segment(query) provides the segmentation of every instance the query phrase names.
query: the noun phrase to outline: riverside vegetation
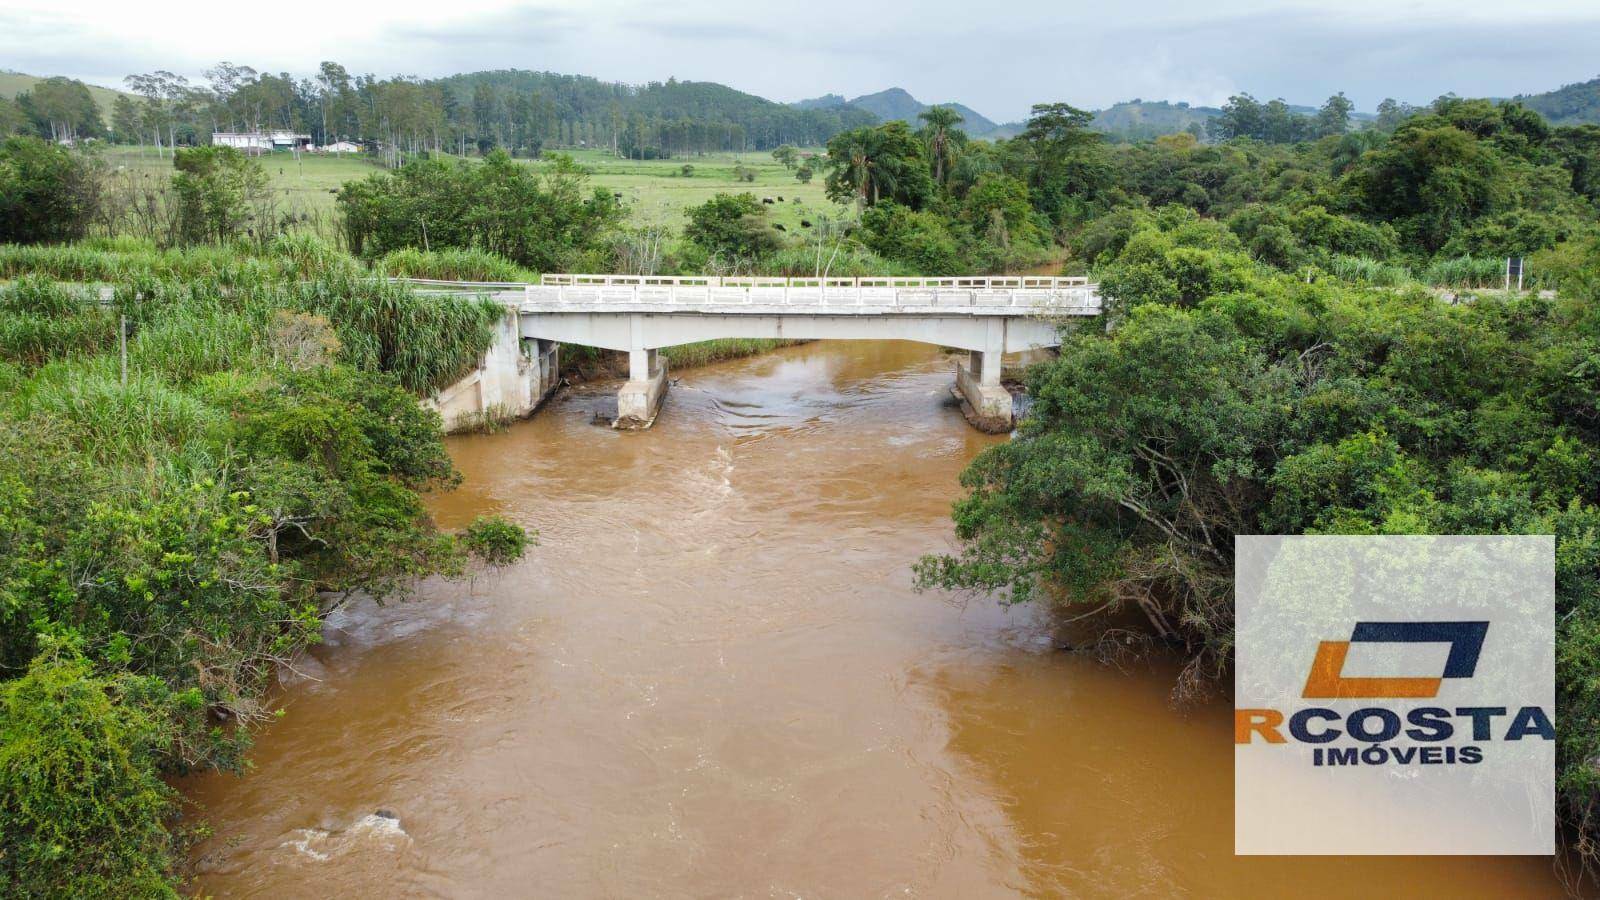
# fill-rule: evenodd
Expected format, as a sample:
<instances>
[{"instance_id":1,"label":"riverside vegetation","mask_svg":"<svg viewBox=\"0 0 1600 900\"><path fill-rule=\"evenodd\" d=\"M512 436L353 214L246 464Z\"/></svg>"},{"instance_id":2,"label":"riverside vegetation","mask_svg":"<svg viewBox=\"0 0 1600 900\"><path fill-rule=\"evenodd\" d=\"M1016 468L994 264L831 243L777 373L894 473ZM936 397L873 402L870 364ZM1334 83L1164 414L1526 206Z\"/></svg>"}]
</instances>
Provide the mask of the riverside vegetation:
<instances>
[{"instance_id":1,"label":"riverside vegetation","mask_svg":"<svg viewBox=\"0 0 1600 900\"><path fill-rule=\"evenodd\" d=\"M436 534L423 516L416 491L452 480L433 418L414 399L464 371L481 351L494 311L472 299L419 299L373 274L521 281L559 268L647 273L952 274L1061 265L1099 280L1114 328L1069 334L1059 357L1028 371L1034 408L1014 440L985 452L964 476L970 492L954 509L961 549L917 564L918 582L1073 606L1105 652L1176 652L1188 660L1174 692L1183 699L1221 688L1231 655L1231 537L1237 533L1554 532L1558 537L1559 791L1568 837L1584 860L1599 856L1600 631L1600 127L1555 127L1517 105L1449 97L1352 131L1345 105L1291 123L1288 142L1260 139L1243 97L1223 119L1242 136L1207 145L1190 133L1113 146L1088 129L1090 115L1065 104L1041 104L1015 139L969 140L952 110L928 109L915 128L899 122L837 129L811 157L777 146L775 161L834 201L794 230L756 192L722 192L686 208L679 227L636 219L575 160L553 153L532 164L488 143L473 159L419 153L338 189L333 229L321 233L275 207L258 162L219 147L177 150L172 176L126 189L96 156L17 136L0 148L0 241L0 387L7 445L0 462L0 731L0 883L10 892L143 893L169 889L184 824L159 775L198 766L240 766L271 665L314 637L318 612L353 590L388 596L422 573L460 571L468 549L495 563L515 558L521 533L491 521L463 538ZM1506 255L1528 256L1534 293L1498 295ZM126 385L117 366L117 321L133 321ZM63 281L114 285L111 305Z\"/></svg>"},{"instance_id":2,"label":"riverside vegetation","mask_svg":"<svg viewBox=\"0 0 1600 900\"><path fill-rule=\"evenodd\" d=\"M0 290L0 670L0 894L23 896L142 896L172 893L182 843L194 830L164 777L204 768L243 769L252 730L273 716L263 697L276 668L318 637L318 616L354 593L393 598L422 575L464 575L470 556L501 565L518 558L528 538L519 526L486 518L454 536L433 528L420 492L449 487L458 477L442 445L438 416L419 405L415 395L469 371L486 345L499 307L473 299L424 299L345 267L330 253L327 267L283 264L277 273L244 258L225 275L118 274L110 304L97 291L30 274ZM130 323L125 377L119 359L119 325Z\"/></svg>"}]
</instances>

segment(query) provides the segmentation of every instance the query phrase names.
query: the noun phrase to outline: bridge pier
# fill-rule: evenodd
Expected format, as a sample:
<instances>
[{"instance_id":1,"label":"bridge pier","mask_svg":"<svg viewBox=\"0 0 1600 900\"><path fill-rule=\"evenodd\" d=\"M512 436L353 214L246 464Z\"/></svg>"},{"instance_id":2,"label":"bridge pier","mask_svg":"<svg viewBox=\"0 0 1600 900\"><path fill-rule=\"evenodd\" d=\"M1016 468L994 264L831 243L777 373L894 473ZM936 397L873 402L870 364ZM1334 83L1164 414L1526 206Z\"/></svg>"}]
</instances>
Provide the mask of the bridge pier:
<instances>
[{"instance_id":1,"label":"bridge pier","mask_svg":"<svg viewBox=\"0 0 1600 900\"><path fill-rule=\"evenodd\" d=\"M985 350L970 350L968 363L965 367L958 363L956 369L956 386L963 402L965 412L970 422L980 430L989 433L1002 433L1010 431L1013 425L1013 398L1001 383L1002 358L1005 346L1005 322L996 319L989 322L984 342Z\"/></svg>"},{"instance_id":2,"label":"bridge pier","mask_svg":"<svg viewBox=\"0 0 1600 900\"><path fill-rule=\"evenodd\" d=\"M631 430L649 428L654 421L667 388L667 366L665 358L661 357L657 349L639 348L629 350L629 378L620 389L618 395L618 414L612 427Z\"/></svg>"},{"instance_id":3,"label":"bridge pier","mask_svg":"<svg viewBox=\"0 0 1600 900\"><path fill-rule=\"evenodd\" d=\"M654 422L667 387L667 368L655 349L709 340L735 338L821 340L907 340L970 351L970 359L957 367L955 389L972 424L988 432L1006 432L1013 426L1012 398L1000 382L1002 354L1060 345L1062 318L1099 315L1100 303L1096 288L1085 279L1048 276L985 276L942 278L795 278L546 274L538 285L493 285L497 297L520 312L522 337L609 349L629 353L629 381L619 389L616 428L644 428Z\"/></svg>"}]
</instances>

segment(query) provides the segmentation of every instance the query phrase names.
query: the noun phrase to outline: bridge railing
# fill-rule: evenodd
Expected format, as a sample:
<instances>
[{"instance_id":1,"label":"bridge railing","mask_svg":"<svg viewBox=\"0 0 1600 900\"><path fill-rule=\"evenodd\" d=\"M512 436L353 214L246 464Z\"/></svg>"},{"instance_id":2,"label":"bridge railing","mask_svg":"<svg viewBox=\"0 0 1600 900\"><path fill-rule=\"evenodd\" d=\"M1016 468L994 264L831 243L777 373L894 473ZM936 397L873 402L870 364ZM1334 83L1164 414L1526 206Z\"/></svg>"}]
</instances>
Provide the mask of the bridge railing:
<instances>
[{"instance_id":1,"label":"bridge railing","mask_svg":"<svg viewBox=\"0 0 1600 900\"><path fill-rule=\"evenodd\" d=\"M952 288L970 290L1011 290L1022 289L1049 290L1088 286L1088 278L1076 276L1043 276L1033 275L932 277L910 276L814 277L749 276L659 276L549 273L541 276L540 284L550 286L754 287L845 288L883 287L888 288Z\"/></svg>"},{"instance_id":2,"label":"bridge railing","mask_svg":"<svg viewBox=\"0 0 1600 900\"><path fill-rule=\"evenodd\" d=\"M932 309L975 312L1021 309L1036 314L1093 316L1102 311L1097 286L1080 277L1032 276L797 278L754 276L642 276L557 274L544 276L541 284L451 281L428 279L396 279L427 293L478 293L493 296L508 304L672 311L710 307L825 309L866 312L894 310L921 311Z\"/></svg>"}]
</instances>

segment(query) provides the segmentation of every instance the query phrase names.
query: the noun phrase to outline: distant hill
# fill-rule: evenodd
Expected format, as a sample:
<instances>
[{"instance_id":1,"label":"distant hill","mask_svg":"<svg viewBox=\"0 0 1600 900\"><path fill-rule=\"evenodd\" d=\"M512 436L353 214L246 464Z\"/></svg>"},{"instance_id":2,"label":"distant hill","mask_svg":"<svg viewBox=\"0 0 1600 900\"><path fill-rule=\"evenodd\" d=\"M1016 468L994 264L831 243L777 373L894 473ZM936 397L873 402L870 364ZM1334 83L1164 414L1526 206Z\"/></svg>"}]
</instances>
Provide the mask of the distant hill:
<instances>
[{"instance_id":1,"label":"distant hill","mask_svg":"<svg viewBox=\"0 0 1600 900\"><path fill-rule=\"evenodd\" d=\"M672 132L654 138L679 150L717 141L718 125L736 125L743 129L744 146L766 149L785 143L803 146L818 146L839 131L874 123L872 114L846 105L803 108L771 101L718 83L670 80L639 85L603 81L591 77L522 70L498 70L460 74L437 80L459 103L472 104L475 89L482 84L506 96L538 97L552 116L561 121L575 144L589 125L589 133L609 133L613 110L624 128L632 119L640 119L658 132ZM713 134L679 134L685 121L711 127Z\"/></svg>"},{"instance_id":2,"label":"distant hill","mask_svg":"<svg viewBox=\"0 0 1600 900\"><path fill-rule=\"evenodd\" d=\"M1194 107L1182 102L1134 100L1118 103L1096 113L1092 127L1099 131L1133 141L1148 139L1163 135L1189 131L1198 126L1202 137L1210 121L1221 114L1221 110L1214 107Z\"/></svg>"},{"instance_id":3,"label":"distant hill","mask_svg":"<svg viewBox=\"0 0 1600 900\"><path fill-rule=\"evenodd\" d=\"M1097 111L1091 127L1119 139L1130 141L1147 140L1155 137L1198 129L1202 138L1210 121L1222 113L1217 107L1191 106L1187 103L1134 99ZM900 87L847 100L839 94L829 94L792 103L793 108L807 110L860 110L869 112L882 121L900 120L917 125L917 115L930 107ZM963 116L962 129L974 138L993 139L1013 137L1022 132L1025 123L997 123L961 103L945 103ZM1303 115L1315 115L1316 107L1291 105L1290 110ZM1351 117L1356 121L1373 118L1371 114L1355 113Z\"/></svg>"},{"instance_id":4,"label":"distant hill","mask_svg":"<svg viewBox=\"0 0 1600 900\"><path fill-rule=\"evenodd\" d=\"M836 109L850 105L848 101L844 96L837 94L826 94L819 97L796 101L790 104L794 108L805 110L816 109Z\"/></svg>"},{"instance_id":5,"label":"distant hill","mask_svg":"<svg viewBox=\"0 0 1600 900\"><path fill-rule=\"evenodd\" d=\"M0 75L0 96L12 100L19 94L31 90L34 85L46 78L10 71L2 71ZM88 83L87 88L100 110L102 118L107 126L111 125L112 107L116 97L125 93Z\"/></svg>"},{"instance_id":6,"label":"distant hill","mask_svg":"<svg viewBox=\"0 0 1600 900\"><path fill-rule=\"evenodd\" d=\"M881 121L903 121L914 126L918 124L918 115L933 105L940 105L952 108L964 118L961 129L973 137L990 139L1011 136L1021 131L1020 125L996 123L964 104L953 102L935 104L924 104L902 88L896 87L847 100L837 93L795 102L790 105L798 109L854 109L869 112Z\"/></svg>"},{"instance_id":7,"label":"distant hill","mask_svg":"<svg viewBox=\"0 0 1600 900\"><path fill-rule=\"evenodd\" d=\"M1515 97L1516 101L1544 115L1554 125L1600 124L1600 76L1590 81L1566 85L1558 89L1543 93Z\"/></svg>"}]
</instances>

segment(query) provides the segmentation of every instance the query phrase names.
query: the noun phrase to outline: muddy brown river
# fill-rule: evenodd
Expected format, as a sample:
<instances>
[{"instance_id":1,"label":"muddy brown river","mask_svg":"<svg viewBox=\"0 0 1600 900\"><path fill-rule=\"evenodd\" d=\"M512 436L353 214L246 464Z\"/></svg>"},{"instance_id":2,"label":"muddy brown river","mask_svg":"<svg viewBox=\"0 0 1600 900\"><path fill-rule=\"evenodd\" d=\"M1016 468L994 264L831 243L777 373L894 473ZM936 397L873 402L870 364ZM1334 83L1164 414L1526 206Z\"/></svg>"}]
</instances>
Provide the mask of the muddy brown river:
<instances>
[{"instance_id":1,"label":"muddy brown river","mask_svg":"<svg viewBox=\"0 0 1600 900\"><path fill-rule=\"evenodd\" d=\"M953 544L949 510L963 466L993 440L970 429L947 400L953 358L920 344L817 343L679 374L655 429L622 435L591 421L614 402L614 385L575 389L507 433L450 440L465 485L432 503L442 526L459 527L480 513L499 513L540 531L540 542L519 565L461 583L426 583L413 601L343 608L278 697L285 715L259 738L249 776L205 776L184 786L216 833L195 851L200 891L223 897L978 897L1015 895L1097 897L1550 897L1559 890L1547 858L1234 858L1230 713L1221 705L1175 711L1167 698L1174 670L1162 664L1121 672L1057 650L1051 611L911 591L910 562Z\"/></svg>"}]
</instances>

